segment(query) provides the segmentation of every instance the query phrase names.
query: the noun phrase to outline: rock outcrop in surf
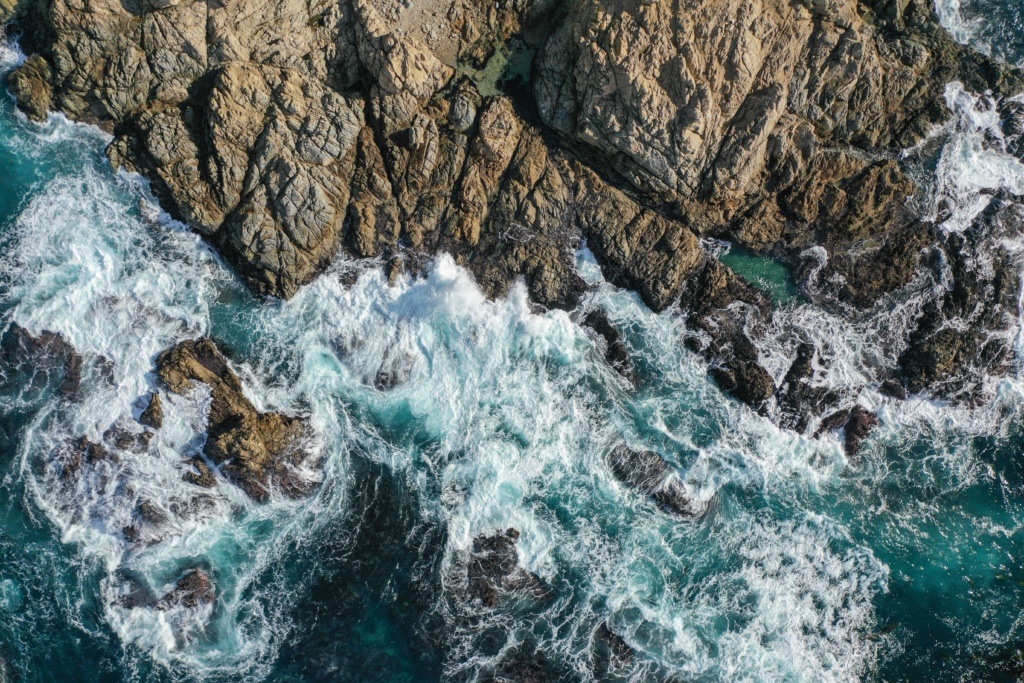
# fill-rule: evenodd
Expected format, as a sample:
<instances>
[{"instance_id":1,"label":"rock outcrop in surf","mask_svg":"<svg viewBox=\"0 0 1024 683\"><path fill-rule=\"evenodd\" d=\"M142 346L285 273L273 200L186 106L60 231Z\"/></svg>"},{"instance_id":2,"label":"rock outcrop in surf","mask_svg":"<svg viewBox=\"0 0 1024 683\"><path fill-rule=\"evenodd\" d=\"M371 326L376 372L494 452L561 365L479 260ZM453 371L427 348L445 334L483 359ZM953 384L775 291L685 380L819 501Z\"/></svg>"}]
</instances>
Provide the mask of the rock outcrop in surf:
<instances>
[{"instance_id":1,"label":"rock outcrop in surf","mask_svg":"<svg viewBox=\"0 0 1024 683\"><path fill-rule=\"evenodd\" d=\"M705 250L702 239L726 239L785 260L822 305L859 311L906 285L919 273L921 250L941 250L954 261L970 244L945 239L914 201L919 191L898 155L951 117L942 95L950 80L998 98L1024 90L1021 74L957 44L942 30L926 0L668 2L485 3L436 1L438 12L417 13L385 0L255 1L158 0L6 0L0 16L12 16L29 57L7 82L31 118L55 111L102 126L115 136L108 152L113 165L145 175L165 208L207 238L259 293L289 298L342 252L417 271L432 254L447 252L472 271L487 294L500 297L521 276L538 306L574 309L586 287L574 268L573 253L585 240L611 282L636 291L653 311L682 309L694 332L690 345L707 356L719 387L767 414L781 380L766 371L755 342L757 323L772 318L770 302ZM908 389L958 398L972 371L960 361L977 349L997 369L1006 355L981 339L1006 332L1017 313L1002 303L967 322L977 333L949 352L942 321L971 307L987 286L953 286L954 293L920 317L896 379ZM530 86L521 76L489 84L484 66L514 37L537 52ZM821 395L806 406L790 391L790 410L818 414L830 408Z\"/></svg>"},{"instance_id":2,"label":"rock outcrop in surf","mask_svg":"<svg viewBox=\"0 0 1024 683\"><path fill-rule=\"evenodd\" d=\"M256 501L267 501L272 488L277 488L287 495L298 496L308 493L312 484L300 468L308 459L308 426L304 419L275 412L260 412L246 396L241 381L212 341L201 339L184 341L162 352L156 359L156 374L163 388L175 394L189 394L201 384L209 388L211 399L208 416L207 437L203 453L222 475ZM213 474L203 462L193 483L204 485L213 483Z\"/></svg>"}]
</instances>

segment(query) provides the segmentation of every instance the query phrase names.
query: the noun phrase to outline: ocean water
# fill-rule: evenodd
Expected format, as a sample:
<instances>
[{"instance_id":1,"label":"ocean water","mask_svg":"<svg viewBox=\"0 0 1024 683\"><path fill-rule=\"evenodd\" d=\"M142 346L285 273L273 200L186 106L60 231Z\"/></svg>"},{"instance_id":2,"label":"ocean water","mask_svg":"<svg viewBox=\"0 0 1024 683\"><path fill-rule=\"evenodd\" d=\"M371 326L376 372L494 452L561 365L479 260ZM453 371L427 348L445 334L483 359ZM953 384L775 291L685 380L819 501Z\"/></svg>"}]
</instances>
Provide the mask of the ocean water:
<instances>
[{"instance_id":1,"label":"ocean water","mask_svg":"<svg viewBox=\"0 0 1024 683\"><path fill-rule=\"evenodd\" d=\"M990 401L970 409L918 398L899 403L866 389L858 398L882 419L856 459L848 459L834 435L816 441L784 430L722 395L707 378L705 363L683 347L683 320L649 312L634 295L605 284L591 254L582 250L577 266L594 288L579 312L532 313L523 286L492 303L448 257L435 260L427 277L388 283L377 264L340 262L289 302L255 299L194 234L159 212L140 179L112 173L103 156L104 135L57 117L30 125L5 98L0 103L0 321L63 334L84 357L83 387L75 403L28 386L0 397L0 653L6 681L483 681L516 652L540 650L563 681L1012 681L1024 676L1024 458L1024 383L1014 377L989 379ZM227 483L208 491L182 482L185 457L203 450L204 393L165 400L166 423L146 453L121 452L95 475L64 485L47 465L62 443L134 421L154 384L153 359L168 344L211 335L228 354L256 406L308 415L324 465L321 487L309 498L256 504ZM778 314L761 347L770 373L784 376L801 336L823 347L829 382L840 388L872 383L905 340L906 322L936 287L923 280L855 322L836 318L795 296L788 276L771 263L735 251L729 256L775 296ZM985 98L951 85L946 92L955 120L933 137L932 195L956 200L945 229L957 230L984 208L992 189L1024 190L1024 165L995 150ZM511 527L519 529L518 561L553 587L548 602L513 601L492 609L464 602L460 579L473 538ZM699 521L679 521L614 479L604 455L621 441L660 452L681 470L687 491L711 510ZM197 609L124 606L128 579L161 595L187 567L205 567L217 585L216 603ZM607 365L592 339L573 320L590 308L602 308L623 332L641 379L636 392ZM939 7L962 39L1010 45L969 16L967 3ZM167 519L129 545L122 531L141 501L158 507ZM603 672L598 640L606 629L625 641L634 655ZM387 392L373 387L381 367L401 369L404 381ZM20 55L5 46L0 69L11 69Z\"/></svg>"}]
</instances>

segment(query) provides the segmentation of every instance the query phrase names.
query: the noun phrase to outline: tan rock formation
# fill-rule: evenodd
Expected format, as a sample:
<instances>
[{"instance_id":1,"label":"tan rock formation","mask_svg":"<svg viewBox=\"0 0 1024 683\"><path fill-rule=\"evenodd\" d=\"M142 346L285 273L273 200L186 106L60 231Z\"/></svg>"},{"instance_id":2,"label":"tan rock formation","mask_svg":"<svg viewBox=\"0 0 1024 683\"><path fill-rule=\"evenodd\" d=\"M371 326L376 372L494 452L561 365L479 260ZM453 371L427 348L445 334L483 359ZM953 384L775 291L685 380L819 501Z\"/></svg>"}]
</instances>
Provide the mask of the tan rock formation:
<instances>
[{"instance_id":1,"label":"tan rock formation","mask_svg":"<svg viewBox=\"0 0 1024 683\"><path fill-rule=\"evenodd\" d=\"M271 486L275 485L288 495L301 495L309 490L309 483L294 469L306 459L307 426L304 420L274 412L264 413L257 410L245 395L242 384L211 340L204 339L183 342L161 353L156 362L157 374L163 386L172 393L183 394L191 392L198 382L207 385L212 393L204 455L217 466L223 475L257 501L264 501L269 497ZM200 476L191 478L201 485L207 483L209 473L200 468Z\"/></svg>"}]
</instances>

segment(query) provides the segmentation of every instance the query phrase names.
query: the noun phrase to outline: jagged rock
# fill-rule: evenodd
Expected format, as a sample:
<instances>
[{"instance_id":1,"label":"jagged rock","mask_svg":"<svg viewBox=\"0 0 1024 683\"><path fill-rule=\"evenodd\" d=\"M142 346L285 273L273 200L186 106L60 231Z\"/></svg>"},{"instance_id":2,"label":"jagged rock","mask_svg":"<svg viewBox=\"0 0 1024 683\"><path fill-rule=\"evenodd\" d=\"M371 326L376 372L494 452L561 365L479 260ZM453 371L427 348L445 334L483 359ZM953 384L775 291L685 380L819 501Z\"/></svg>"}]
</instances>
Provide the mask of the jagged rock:
<instances>
[{"instance_id":1,"label":"jagged rock","mask_svg":"<svg viewBox=\"0 0 1024 683\"><path fill-rule=\"evenodd\" d=\"M163 413L162 400L158 392L151 392L149 398L149 402L140 415L139 420L140 424L151 428L155 430L161 429L163 422Z\"/></svg>"},{"instance_id":2,"label":"jagged rock","mask_svg":"<svg viewBox=\"0 0 1024 683\"><path fill-rule=\"evenodd\" d=\"M479 600L487 607L496 607L500 602L503 594L510 592L521 592L539 600L547 598L551 590L541 578L519 566L516 543L520 535L518 530L510 528L503 532L499 532L489 536L481 536L474 539L472 551L467 567L468 585L468 594L471 600Z\"/></svg>"},{"instance_id":3,"label":"jagged rock","mask_svg":"<svg viewBox=\"0 0 1024 683\"><path fill-rule=\"evenodd\" d=\"M39 336L35 336L16 323L12 323L0 339L0 391L13 391L25 387L38 391L48 387L54 390L63 398L70 399L76 395L81 382L83 359L60 334L44 330Z\"/></svg>"},{"instance_id":4,"label":"jagged rock","mask_svg":"<svg viewBox=\"0 0 1024 683\"><path fill-rule=\"evenodd\" d=\"M884 233L906 221L902 208L914 187L896 163L877 159L879 151L897 152L924 138L935 124L950 117L942 99L946 82L959 79L976 91L1016 92L1022 76L956 44L938 25L927 2L911 2L902 12L890 13L887 3L806 3L777 0L734 0L680 4L662 0L635 4L623 0L595 3L580 0L567 4L567 15L547 42L537 64L534 90L541 119L570 142L595 151L605 169L618 175L642 193L673 208L701 233L725 235L761 250L777 242L805 246L811 240L840 248L870 235Z\"/></svg>"},{"instance_id":5,"label":"jagged rock","mask_svg":"<svg viewBox=\"0 0 1024 683\"><path fill-rule=\"evenodd\" d=\"M798 347L794 360L780 386L777 395L780 412L780 425L801 433L805 431L812 417L822 414L827 405L836 403L840 397L836 392L820 384L818 380L816 365L819 361L814 345L803 341Z\"/></svg>"},{"instance_id":6,"label":"jagged rock","mask_svg":"<svg viewBox=\"0 0 1024 683\"><path fill-rule=\"evenodd\" d=\"M622 444L611 451L607 459L616 478L640 492L651 497L658 505L672 513L688 517L698 515L704 510L687 495L682 479L676 469L661 456L651 451L635 451Z\"/></svg>"},{"instance_id":7,"label":"jagged rock","mask_svg":"<svg viewBox=\"0 0 1024 683\"><path fill-rule=\"evenodd\" d=\"M103 442L120 450L141 453L146 452L154 435L152 431L146 429L135 431L123 423L116 423L103 433Z\"/></svg>"},{"instance_id":8,"label":"jagged rock","mask_svg":"<svg viewBox=\"0 0 1024 683\"><path fill-rule=\"evenodd\" d=\"M752 325L771 316L771 301L714 258L706 257L695 273L686 283L682 295L682 306L689 311L689 325L700 334L687 340L690 347L703 353L714 362L711 372L713 378L722 390L731 394L756 409L761 409L776 391L775 381L760 363L759 353L747 333Z\"/></svg>"},{"instance_id":9,"label":"jagged rock","mask_svg":"<svg viewBox=\"0 0 1024 683\"><path fill-rule=\"evenodd\" d=\"M214 582L206 571L198 568L187 570L176 582L174 588L161 598L157 606L161 609L168 609L174 606L181 606L187 608L193 608L212 604L216 599L216 592Z\"/></svg>"},{"instance_id":10,"label":"jagged rock","mask_svg":"<svg viewBox=\"0 0 1024 683\"><path fill-rule=\"evenodd\" d=\"M1017 197L1001 195L992 198L988 206L963 233L951 233L941 247L944 257L936 262L935 269L945 291L939 298L926 304L910 337L909 346L898 359L907 386L912 393L928 391L940 396L973 400L977 397L986 375L1003 375L1008 369L1012 358L1020 286L1019 259L999 243L1002 238L1019 235L1024 225L1024 208Z\"/></svg>"},{"instance_id":11,"label":"jagged rock","mask_svg":"<svg viewBox=\"0 0 1024 683\"><path fill-rule=\"evenodd\" d=\"M101 462L119 463L119 457L107 449L103 445L92 442L86 437L82 437L58 449L54 460L59 467L60 476L64 483L70 483L71 480L80 476L83 467L96 465Z\"/></svg>"},{"instance_id":12,"label":"jagged rock","mask_svg":"<svg viewBox=\"0 0 1024 683\"><path fill-rule=\"evenodd\" d=\"M18 69L10 73L7 79L7 86L10 91L18 100L20 107L30 119L37 121L45 121L48 114L53 108L51 83L53 76L52 69L48 62L38 55L33 55Z\"/></svg>"},{"instance_id":13,"label":"jagged rock","mask_svg":"<svg viewBox=\"0 0 1024 683\"><path fill-rule=\"evenodd\" d=\"M156 529L166 524L169 518L162 509L150 501L144 499L136 507L134 513L135 521L121 531L126 540L132 543L137 543L143 539L145 529Z\"/></svg>"},{"instance_id":14,"label":"jagged rock","mask_svg":"<svg viewBox=\"0 0 1024 683\"><path fill-rule=\"evenodd\" d=\"M183 479L188 483L205 488L213 488L217 482L215 474L203 459L198 456L194 456L188 462L190 469L183 474Z\"/></svg>"},{"instance_id":15,"label":"jagged rock","mask_svg":"<svg viewBox=\"0 0 1024 683\"><path fill-rule=\"evenodd\" d=\"M264 502L269 497L271 485L275 485L288 495L299 496L309 491L309 484L294 470L306 457L304 446L308 428L304 419L273 412L260 413L246 397L240 381L211 340L186 340L162 352L156 360L157 375L164 387L173 393L184 394L190 392L198 381L207 385L212 394L204 453L209 460L217 465L221 473L255 500ZM201 467L198 476L188 479L202 486L209 478Z\"/></svg>"},{"instance_id":16,"label":"jagged rock","mask_svg":"<svg viewBox=\"0 0 1024 683\"><path fill-rule=\"evenodd\" d=\"M844 411L838 411L824 418L815 434L815 438L828 431L842 429L844 433L844 450L850 458L857 455L864 440L879 421L876 415L860 405L854 405L851 409Z\"/></svg>"},{"instance_id":17,"label":"jagged rock","mask_svg":"<svg viewBox=\"0 0 1024 683\"><path fill-rule=\"evenodd\" d=\"M623 341L620 333L610 322L605 312L599 309L593 309L584 319L583 324L593 330L604 342L604 359L636 389L638 383L638 379L627 348Z\"/></svg>"},{"instance_id":18,"label":"jagged rock","mask_svg":"<svg viewBox=\"0 0 1024 683\"><path fill-rule=\"evenodd\" d=\"M501 296L521 276L536 304L573 309L586 287L574 268L573 251L586 239L610 282L635 290L655 312L682 305L694 333L690 344L708 358L719 386L756 409L765 409L776 390L750 336L772 315L770 303L703 250L699 237L728 238L799 267L802 253L815 255L800 272L819 300L865 307L908 283L918 271L921 250L939 239L935 228L915 214L912 183L897 157L950 115L942 91L951 79L1000 97L1024 88L1020 74L958 45L940 29L926 0L801 2L770 0L607 2L458 2L422 25L413 25L398 7L362 0L228 0L212 3L195 0L51 0L19 13L30 57L8 80L23 109L36 118L50 108L112 131L111 163L146 175L164 208L206 237L258 292L287 298L322 271L340 250L393 263L398 254L413 270L431 254L446 251L470 269L488 296ZM481 67L512 38L543 26L546 39L534 67L536 112L526 97L484 96L460 71L468 63ZM930 382L912 359L948 348L925 319L903 373L911 386ZM1003 96L1004 129L1016 129L1020 116Z\"/></svg>"}]
</instances>

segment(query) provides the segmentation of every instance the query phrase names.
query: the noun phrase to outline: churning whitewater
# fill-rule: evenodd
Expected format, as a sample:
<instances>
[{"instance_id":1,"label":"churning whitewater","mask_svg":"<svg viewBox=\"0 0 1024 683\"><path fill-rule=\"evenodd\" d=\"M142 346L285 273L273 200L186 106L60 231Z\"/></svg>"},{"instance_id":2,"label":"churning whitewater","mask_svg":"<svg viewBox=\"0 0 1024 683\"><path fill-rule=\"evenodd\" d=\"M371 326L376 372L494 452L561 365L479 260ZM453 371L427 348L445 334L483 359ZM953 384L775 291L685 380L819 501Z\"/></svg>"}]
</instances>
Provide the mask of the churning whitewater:
<instances>
[{"instance_id":1,"label":"churning whitewater","mask_svg":"<svg viewBox=\"0 0 1024 683\"><path fill-rule=\"evenodd\" d=\"M799 681L1012 679L1024 586L1020 444L1024 442L1024 384L1015 378L989 378L983 406L952 406L921 398L897 401L866 389L858 399L882 420L856 458L847 457L837 436L799 437L724 395L708 380L706 362L685 348L683 319L651 313L635 295L607 284L586 248L577 255L577 267L593 289L578 311L535 313L521 284L503 300L487 301L464 270L440 256L424 278L388 281L378 263L341 261L289 301L256 300L194 233L161 213L140 178L114 174L103 156L104 134L58 117L32 125L6 99L0 106L0 159L7 193L0 197L0 330L14 322L32 333L59 332L83 358L81 390L74 403L33 385L0 396L4 480L0 496L0 658L26 680L485 681L499 661L538 650L574 680ZM309 447L324 467L305 473L320 484L311 497L255 503L236 487L199 488L181 478L203 449L210 391L167 397L163 426L143 448L121 447L83 477L67 480L52 464L55 451L83 436L99 444L111 430L132 431L156 382L153 359L168 345L210 336L227 355L255 407L307 416L314 432ZM909 322L946 284L923 278L858 318L833 315L796 296L784 300L760 350L768 371L781 381L803 338L823 349L828 381L838 387L878 384L906 341ZM986 98L950 84L946 97L955 119L907 157L918 164L933 216L945 205L944 230L963 230L1000 188L1024 195L1024 166L1000 149L998 119ZM549 586L548 596L485 609L464 600L465 565L475 538L518 529L518 563ZM680 470L686 491L706 512L682 521L615 478L606 455L621 443L658 452ZM640 380L634 393L578 321L599 308L622 330ZM215 579L214 603L159 603L185 570L198 566ZM124 535L142 505L150 512L131 544ZM20 55L5 46L0 70L11 70ZM948 26L961 16L956 6L939 5ZM1007 242L1009 252L1020 258L1024 242Z\"/></svg>"}]
</instances>

